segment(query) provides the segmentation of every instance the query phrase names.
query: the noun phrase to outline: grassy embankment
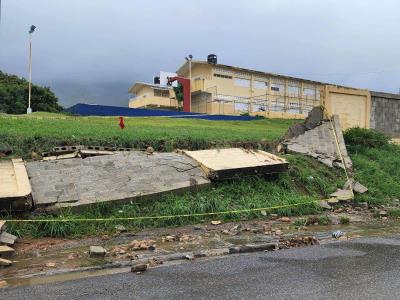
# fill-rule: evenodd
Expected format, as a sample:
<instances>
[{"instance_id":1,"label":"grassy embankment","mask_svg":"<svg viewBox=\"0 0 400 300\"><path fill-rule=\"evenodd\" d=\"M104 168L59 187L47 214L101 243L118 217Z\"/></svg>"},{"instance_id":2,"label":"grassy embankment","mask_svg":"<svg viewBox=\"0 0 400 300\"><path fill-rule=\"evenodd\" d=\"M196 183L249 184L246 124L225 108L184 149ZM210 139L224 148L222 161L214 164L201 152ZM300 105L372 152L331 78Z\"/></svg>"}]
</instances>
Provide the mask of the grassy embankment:
<instances>
[{"instance_id":1,"label":"grassy embankment","mask_svg":"<svg viewBox=\"0 0 400 300\"><path fill-rule=\"evenodd\" d=\"M33 150L38 151L66 142L99 145L144 147L150 145L160 150L169 150L164 145L194 149L207 148L211 146L220 146L247 141L263 145L281 136L294 121L282 120L260 120L249 122L234 122L170 119L150 118L126 119L127 129L123 131L119 130L116 118L93 118L39 119L30 117L4 118L0 119L0 136L6 137L7 143L21 153L26 154ZM155 201L140 201L118 206L100 205L76 215L66 210L60 217L45 216L45 218L83 218L149 216L212 212L300 203L324 198L345 182L343 172L327 168L315 160L299 155L287 155L286 159L291 163L289 173L279 175L276 181L260 177L241 179L219 183L197 193L179 195L168 194ZM354 145L350 150L354 165L356 178L371 190L366 194L356 197L356 201L367 201L371 203L385 203L396 197L400 197L400 148L386 143L374 145L361 145L346 134L346 140ZM154 226L174 226L206 221L210 219L233 220L262 217L259 211L254 213L230 214L211 217L199 217L127 221L90 222L86 223L77 222L63 223L46 222L33 224L23 223L16 225L9 224L11 231L21 236L29 235L40 236L64 236L97 235L112 232L116 224L123 224L129 229L133 229ZM304 205L295 207L270 211L283 215L292 215L318 212L316 205ZM9 126L3 131L4 125Z\"/></svg>"},{"instance_id":2,"label":"grassy embankment","mask_svg":"<svg viewBox=\"0 0 400 300\"><path fill-rule=\"evenodd\" d=\"M82 145L101 146L129 147L142 149L151 145L156 151L171 151L177 148L194 150L215 147L222 147L230 145L244 145L249 144L253 147L267 149L270 142L281 136L287 129L291 125L299 120L264 119L244 122L240 121L215 121L191 119L177 119L157 117L149 118L125 118L125 129L121 130L118 125L119 121L117 117L77 117L57 114L43 113L34 113L29 116L14 116L0 115L0 152L2 147L7 147L12 149L15 155L29 157L32 151L39 152L48 151L55 146L84 144Z\"/></svg>"}]
</instances>

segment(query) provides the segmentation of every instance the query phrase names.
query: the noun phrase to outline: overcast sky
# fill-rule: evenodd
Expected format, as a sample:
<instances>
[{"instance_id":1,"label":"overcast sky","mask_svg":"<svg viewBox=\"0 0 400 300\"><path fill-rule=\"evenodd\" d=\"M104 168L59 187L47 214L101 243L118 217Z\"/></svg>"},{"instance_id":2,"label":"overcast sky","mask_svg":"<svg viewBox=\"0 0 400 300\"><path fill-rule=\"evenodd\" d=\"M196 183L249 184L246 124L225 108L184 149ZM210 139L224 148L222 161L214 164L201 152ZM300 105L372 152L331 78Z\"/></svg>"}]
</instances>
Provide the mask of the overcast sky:
<instances>
[{"instance_id":1,"label":"overcast sky","mask_svg":"<svg viewBox=\"0 0 400 300\"><path fill-rule=\"evenodd\" d=\"M297 0L246 0L190 0L148 1L120 0L2 0L2 17L0 27L0 70L27 77L28 48L28 31L31 24L37 25L33 38L33 82L50 85L59 95L64 105L80 101L86 97L98 103L127 105L126 89L135 81L151 81L153 76L161 70L174 71L183 63L185 55L192 53L195 59L204 60L209 53L216 53L220 63L351 86L398 93L400 86L400 1L396 0Z\"/></svg>"}]
</instances>

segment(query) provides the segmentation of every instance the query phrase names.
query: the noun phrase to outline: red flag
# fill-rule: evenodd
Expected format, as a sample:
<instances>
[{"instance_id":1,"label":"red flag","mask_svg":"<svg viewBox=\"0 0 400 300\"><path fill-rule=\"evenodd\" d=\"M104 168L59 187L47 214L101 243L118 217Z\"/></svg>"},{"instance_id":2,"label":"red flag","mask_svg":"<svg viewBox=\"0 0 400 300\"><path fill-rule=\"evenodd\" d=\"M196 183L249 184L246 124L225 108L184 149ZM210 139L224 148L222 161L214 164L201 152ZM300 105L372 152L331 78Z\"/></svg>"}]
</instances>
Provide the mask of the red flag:
<instances>
[{"instance_id":1,"label":"red flag","mask_svg":"<svg viewBox=\"0 0 400 300\"><path fill-rule=\"evenodd\" d=\"M119 117L120 122L119 123L120 128L123 129L125 128L124 119L123 117Z\"/></svg>"}]
</instances>

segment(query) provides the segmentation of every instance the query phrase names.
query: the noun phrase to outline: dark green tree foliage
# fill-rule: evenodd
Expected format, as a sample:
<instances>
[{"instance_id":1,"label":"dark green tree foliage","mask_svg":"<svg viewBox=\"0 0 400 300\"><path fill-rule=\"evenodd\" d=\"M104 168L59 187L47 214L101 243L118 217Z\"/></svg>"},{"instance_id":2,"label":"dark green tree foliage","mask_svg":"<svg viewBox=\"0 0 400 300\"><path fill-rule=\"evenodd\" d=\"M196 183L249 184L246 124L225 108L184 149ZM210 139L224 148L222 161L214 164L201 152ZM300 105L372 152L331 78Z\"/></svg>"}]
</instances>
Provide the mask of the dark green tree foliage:
<instances>
[{"instance_id":1,"label":"dark green tree foliage","mask_svg":"<svg viewBox=\"0 0 400 300\"><path fill-rule=\"evenodd\" d=\"M173 87L175 94L177 100L180 108L182 107L182 103L184 98L183 91L183 87L179 82L177 86L178 87Z\"/></svg>"},{"instance_id":2,"label":"dark green tree foliage","mask_svg":"<svg viewBox=\"0 0 400 300\"><path fill-rule=\"evenodd\" d=\"M22 78L4 73L0 70L0 112L11 114L21 114L25 113L28 105L28 81ZM50 89L49 87L42 87L32 84L31 105L33 111L37 111L58 112L62 110L62 106L58 105L58 100L54 93Z\"/></svg>"}]
</instances>

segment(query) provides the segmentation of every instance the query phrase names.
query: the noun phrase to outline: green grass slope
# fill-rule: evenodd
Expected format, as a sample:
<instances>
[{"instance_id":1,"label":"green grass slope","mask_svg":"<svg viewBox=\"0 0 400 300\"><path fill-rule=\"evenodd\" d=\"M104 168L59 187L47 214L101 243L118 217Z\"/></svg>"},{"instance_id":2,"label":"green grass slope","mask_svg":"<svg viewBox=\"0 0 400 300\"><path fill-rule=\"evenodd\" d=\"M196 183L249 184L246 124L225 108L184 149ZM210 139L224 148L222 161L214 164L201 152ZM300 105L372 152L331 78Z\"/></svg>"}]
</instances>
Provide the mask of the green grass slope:
<instances>
[{"instance_id":1,"label":"green grass slope","mask_svg":"<svg viewBox=\"0 0 400 300\"><path fill-rule=\"evenodd\" d=\"M35 113L29 116L18 116L0 115L0 147L8 147L13 149L15 155L27 156L33 151L38 152L50 150L53 146L81 144L91 145L142 148L152 146L159 151L171 151L175 148L183 148L192 150L229 145L241 145L249 143L256 147L265 148L269 142L278 138L293 124L300 120L265 119L250 121L215 121L191 119L176 119L159 117L145 118L125 118L125 129L121 130L118 126L119 122L118 117L78 117L46 113Z\"/></svg>"}]
</instances>

